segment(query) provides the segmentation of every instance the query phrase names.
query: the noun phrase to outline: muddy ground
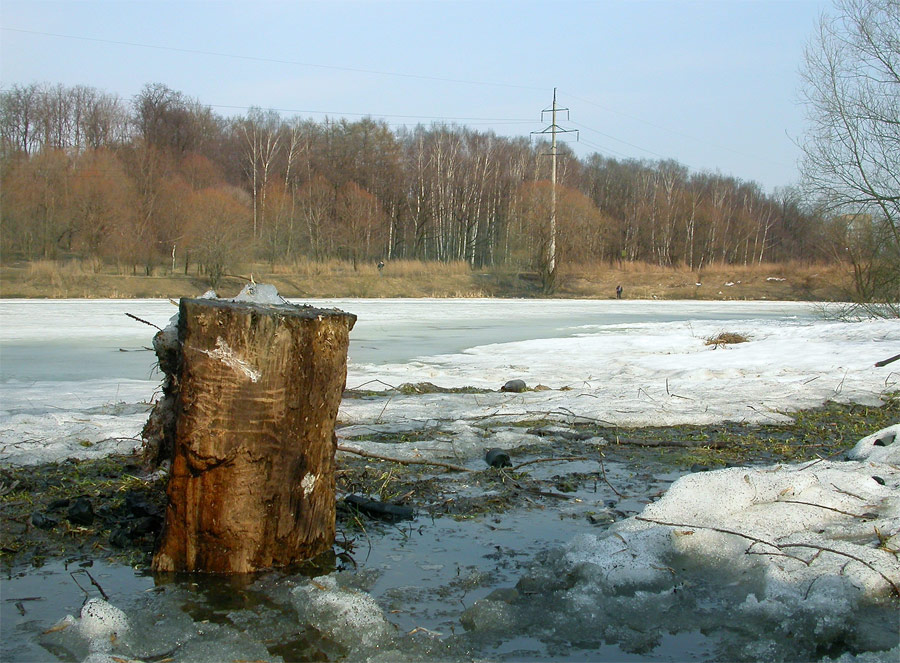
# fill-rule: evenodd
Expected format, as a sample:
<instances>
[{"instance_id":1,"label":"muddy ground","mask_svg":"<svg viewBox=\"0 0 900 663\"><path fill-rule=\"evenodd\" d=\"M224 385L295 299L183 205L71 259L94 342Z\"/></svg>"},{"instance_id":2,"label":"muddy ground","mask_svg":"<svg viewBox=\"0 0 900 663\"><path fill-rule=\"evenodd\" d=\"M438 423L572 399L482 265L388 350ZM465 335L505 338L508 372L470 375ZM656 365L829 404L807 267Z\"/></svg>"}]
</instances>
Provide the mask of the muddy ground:
<instances>
[{"instance_id":1,"label":"muddy ground","mask_svg":"<svg viewBox=\"0 0 900 663\"><path fill-rule=\"evenodd\" d=\"M839 458L863 436L900 420L900 396L893 394L881 408L830 403L821 408L795 413L791 424L755 425L728 423L711 426L616 428L586 425L563 427L552 421L522 422L525 429L551 438L552 456L547 453L548 445L509 449L511 467L483 467L466 473L428 465L409 465L339 453L337 479L338 496L358 495L411 509L418 526L427 526L428 518L450 517L460 521L502 518L504 511L565 508L566 517L584 518L590 525L603 526L636 513L680 475L724 466L814 462L824 458ZM37 466L0 468L0 557L7 568L29 564L38 567L52 560L99 559L147 569L164 514L165 476L146 465L139 456L115 456L97 460L70 461ZM355 565L354 556L374 543L369 534L392 524L340 499L338 505L338 539L332 552L313 562L313 573ZM609 493L605 510L567 508L580 502L579 493Z\"/></svg>"}]
</instances>

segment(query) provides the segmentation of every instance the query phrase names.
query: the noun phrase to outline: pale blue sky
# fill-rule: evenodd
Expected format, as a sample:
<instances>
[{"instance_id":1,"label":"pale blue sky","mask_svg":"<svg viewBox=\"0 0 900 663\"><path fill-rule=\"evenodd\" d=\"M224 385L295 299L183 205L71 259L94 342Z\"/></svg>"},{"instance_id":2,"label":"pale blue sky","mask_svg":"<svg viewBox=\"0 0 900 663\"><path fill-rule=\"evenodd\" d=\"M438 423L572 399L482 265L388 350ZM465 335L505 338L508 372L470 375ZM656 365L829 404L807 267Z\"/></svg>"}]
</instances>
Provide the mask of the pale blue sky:
<instances>
[{"instance_id":1,"label":"pale blue sky","mask_svg":"<svg viewBox=\"0 0 900 663\"><path fill-rule=\"evenodd\" d=\"M616 158L675 159L693 170L719 172L760 183L765 190L796 183L798 150L794 143L804 130L798 71L805 46L821 13L831 8L831 2L818 0L746 1L531 1L287 2L260 0L180 1L120 0L56 2L1 0L0 11L0 85L36 83L85 84L130 99L147 82L159 82L213 107L221 115L241 114L251 105L314 118L370 115L396 125L444 119L504 135L526 136L545 127L539 111L550 106L553 86L558 87L559 105L570 108L571 120L560 124L581 130L581 141L571 145L580 157L595 151Z\"/></svg>"}]
</instances>

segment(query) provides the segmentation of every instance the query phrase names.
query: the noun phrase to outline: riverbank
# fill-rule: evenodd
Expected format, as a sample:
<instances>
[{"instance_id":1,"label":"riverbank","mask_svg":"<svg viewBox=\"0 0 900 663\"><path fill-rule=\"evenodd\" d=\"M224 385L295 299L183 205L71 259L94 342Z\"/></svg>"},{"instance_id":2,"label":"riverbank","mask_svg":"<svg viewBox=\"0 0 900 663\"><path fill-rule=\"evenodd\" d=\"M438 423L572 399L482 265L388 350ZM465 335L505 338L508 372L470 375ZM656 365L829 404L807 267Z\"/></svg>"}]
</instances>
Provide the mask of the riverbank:
<instances>
[{"instance_id":1,"label":"riverbank","mask_svg":"<svg viewBox=\"0 0 900 663\"><path fill-rule=\"evenodd\" d=\"M625 299L771 300L788 301L846 301L849 291L848 271L839 265L777 264L747 265L712 265L696 271L685 267L663 267L640 263L564 268L553 298L615 299L617 286L621 285ZM544 296L537 273L499 269L472 270L464 262L446 263L411 261L388 261L381 270L375 265L329 261L288 265L246 264L238 266L216 286L220 296L235 296L248 280L275 285L281 295L290 298L344 298L483 297L528 298ZM158 268L151 276L95 262L67 261L22 262L6 261L0 267L0 298L178 298L195 296L210 288L208 277Z\"/></svg>"},{"instance_id":2,"label":"riverbank","mask_svg":"<svg viewBox=\"0 0 900 663\"><path fill-rule=\"evenodd\" d=\"M585 506L582 513L566 517L583 518L588 525L608 524L636 513L679 475L730 466L812 462L842 455L861 437L900 421L900 398L892 393L881 407L833 403L792 414L791 423L765 425L731 423L691 426L613 428L587 423L565 427L551 420L520 421L518 428L552 441L552 454L546 445L527 444L506 449L514 465L509 469L489 468L480 458L468 463L469 472L456 472L432 465L412 465L340 452L337 474L338 493L370 496L414 509L420 516L478 520L514 509L551 509L574 501L581 492L612 491L622 504L599 513ZM165 475L148 466L138 454L18 467L0 467L0 522L4 536L0 555L5 565L31 564L36 567L55 559L103 559L147 569L162 519L165 497ZM348 559L366 536L366 516L348 504L339 509L339 527L344 534L340 546L318 563L337 564L339 554ZM407 433L380 436L379 442L410 442Z\"/></svg>"}]
</instances>

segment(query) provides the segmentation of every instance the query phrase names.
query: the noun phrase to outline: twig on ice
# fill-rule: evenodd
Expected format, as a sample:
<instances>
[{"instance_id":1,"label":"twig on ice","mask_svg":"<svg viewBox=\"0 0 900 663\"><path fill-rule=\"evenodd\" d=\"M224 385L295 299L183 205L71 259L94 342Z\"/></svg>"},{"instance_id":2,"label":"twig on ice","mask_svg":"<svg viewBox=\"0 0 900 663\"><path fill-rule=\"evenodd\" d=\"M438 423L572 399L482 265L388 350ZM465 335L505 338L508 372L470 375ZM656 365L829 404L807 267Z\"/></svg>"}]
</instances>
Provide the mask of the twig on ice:
<instances>
[{"instance_id":1,"label":"twig on ice","mask_svg":"<svg viewBox=\"0 0 900 663\"><path fill-rule=\"evenodd\" d=\"M604 481L617 496L624 499L626 496L622 495L609 481L607 477L604 462L603 462L602 453L599 459L599 463L601 468L602 476Z\"/></svg>"},{"instance_id":2,"label":"twig on ice","mask_svg":"<svg viewBox=\"0 0 900 663\"><path fill-rule=\"evenodd\" d=\"M153 327L162 332L162 328L161 328L155 324L140 318L132 314L126 312L125 315L133 319L142 323Z\"/></svg>"},{"instance_id":3,"label":"twig on ice","mask_svg":"<svg viewBox=\"0 0 900 663\"><path fill-rule=\"evenodd\" d=\"M588 457L578 456L572 456L566 457L543 458L535 459L518 464L512 467L510 471L515 471L522 467L532 464L545 462L566 461L571 461L588 460Z\"/></svg>"},{"instance_id":4,"label":"twig on ice","mask_svg":"<svg viewBox=\"0 0 900 663\"><path fill-rule=\"evenodd\" d=\"M731 530L709 526L667 522L638 516L633 516L637 520L672 527L703 529L736 536L771 547L779 551L782 555L792 557L783 552L783 548L803 548L815 550L817 556L823 552L829 552L859 562L882 577L896 596L900 596L900 589L889 577L869 563L855 555L831 548L815 544L799 543L791 543L777 544L755 537ZM811 561L800 560L808 566Z\"/></svg>"},{"instance_id":5,"label":"twig on ice","mask_svg":"<svg viewBox=\"0 0 900 663\"><path fill-rule=\"evenodd\" d=\"M865 518L865 516L861 514L857 514L845 511L835 508L827 506L799 500L779 499L778 502L797 504L825 509L856 518Z\"/></svg>"},{"instance_id":6,"label":"twig on ice","mask_svg":"<svg viewBox=\"0 0 900 663\"><path fill-rule=\"evenodd\" d=\"M791 544L787 543L781 545L786 548L793 547L810 548L822 552L828 552L851 559L862 564L882 577L892 589L893 593L897 596L900 596L900 588L887 576L876 568L871 564L860 558L851 554L831 548L813 544L795 543Z\"/></svg>"},{"instance_id":7,"label":"twig on ice","mask_svg":"<svg viewBox=\"0 0 900 663\"><path fill-rule=\"evenodd\" d=\"M431 465L441 467L455 471L470 472L474 472L474 470L460 466L438 461L433 461L414 459L402 459L369 452L359 449L342 445L337 445L337 450L358 455L369 458L394 462L405 465Z\"/></svg>"}]
</instances>

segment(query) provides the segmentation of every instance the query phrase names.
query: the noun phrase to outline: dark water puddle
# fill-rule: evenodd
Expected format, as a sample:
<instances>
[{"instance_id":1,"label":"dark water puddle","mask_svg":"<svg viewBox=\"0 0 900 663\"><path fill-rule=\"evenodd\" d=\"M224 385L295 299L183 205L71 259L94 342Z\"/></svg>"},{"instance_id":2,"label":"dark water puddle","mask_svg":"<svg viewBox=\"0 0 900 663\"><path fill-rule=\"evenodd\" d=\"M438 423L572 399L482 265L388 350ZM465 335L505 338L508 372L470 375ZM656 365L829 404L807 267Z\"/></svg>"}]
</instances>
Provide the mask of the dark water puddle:
<instances>
[{"instance_id":1,"label":"dark water puddle","mask_svg":"<svg viewBox=\"0 0 900 663\"><path fill-rule=\"evenodd\" d=\"M344 572L350 586L368 593L378 604L401 642L412 632L453 642L443 654L469 652L478 657L515 660L561 660L560 653L540 640L515 633L500 642L466 634L459 615L496 589L512 588L540 551L562 545L578 532L597 530L587 519L549 508L531 508L461 519L423 517L400 525L368 524L366 535L358 535L353 556L357 569ZM190 618L198 632L192 638L203 639L202 631L216 626L241 632L246 638L264 645L272 658L334 660L347 655L345 650L300 621L284 587L306 582L306 577L272 573L245 580L199 576L155 579L129 567L96 561L84 569L76 562L53 561L39 568L17 567L6 570L2 585L2 647L0 657L3 661L77 660L69 650L49 647L42 634L68 614L77 616L87 595L100 596L91 579L130 617L177 610ZM570 507L587 510L601 507L584 500ZM609 660L620 660L623 653L616 647L609 647ZM186 639L183 632L172 631L172 638ZM569 659L581 660L584 651Z\"/></svg>"}]
</instances>

